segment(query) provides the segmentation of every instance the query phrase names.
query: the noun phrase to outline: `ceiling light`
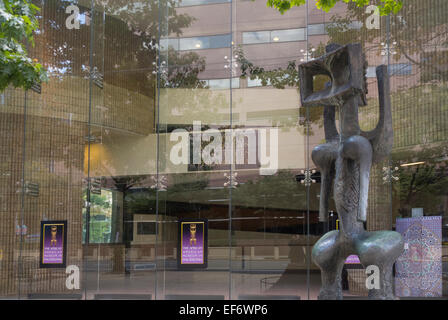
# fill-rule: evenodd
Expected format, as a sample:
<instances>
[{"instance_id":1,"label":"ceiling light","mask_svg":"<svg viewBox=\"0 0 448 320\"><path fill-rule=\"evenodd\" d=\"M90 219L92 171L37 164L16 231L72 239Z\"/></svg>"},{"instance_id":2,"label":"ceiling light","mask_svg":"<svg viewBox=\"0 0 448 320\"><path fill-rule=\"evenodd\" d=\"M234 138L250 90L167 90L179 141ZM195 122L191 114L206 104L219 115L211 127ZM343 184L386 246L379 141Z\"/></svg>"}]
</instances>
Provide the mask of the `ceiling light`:
<instances>
[{"instance_id":1,"label":"ceiling light","mask_svg":"<svg viewBox=\"0 0 448 320\"><path fill-rule=\"evenodd\" d=\"M409 163L399 165L402 167L414 166L415 165L425 164L425 162L413 162L415 163Z\"/></svg>"},{"instance_id":2,"label":"ceiling light","mask_svg":"<svg viewBox=\"0 0 448 320\"><path fill-rule=\"evenodd\" d=\"M198 42L195 46L196 48L200 48L201 46L200 42L199 44Z\"/></svg>"},{"instance_id":3,"label":"ceiling light","mask_svg":"<svg viewBox=\"0 0 448 320\"><path fill-rule=\"evenodd\" d=\"M279 36L278 38L277 36L273 38L273 41L279 41Z\"/></svg>"}]
</instances>

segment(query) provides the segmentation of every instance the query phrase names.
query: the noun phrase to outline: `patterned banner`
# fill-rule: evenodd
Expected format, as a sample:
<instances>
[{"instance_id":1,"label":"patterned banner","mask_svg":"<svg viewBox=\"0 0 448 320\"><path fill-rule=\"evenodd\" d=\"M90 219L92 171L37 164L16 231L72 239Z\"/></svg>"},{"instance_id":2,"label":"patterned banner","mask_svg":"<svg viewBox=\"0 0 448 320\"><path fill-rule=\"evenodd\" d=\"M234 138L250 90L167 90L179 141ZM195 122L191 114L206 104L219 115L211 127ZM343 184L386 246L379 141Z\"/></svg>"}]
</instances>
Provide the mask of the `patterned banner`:
<instances>
[{"instance_id":1,"label":"patterned banner","mask_svg":"<svg viewBox=\"0 0 448 320\"><path fill-rule=\"evenodd\" d=\"M442 263L441 259L442 253L442 216L428 216L421 217L397 219L396 230L403 236L405 244L404 252L399 258L396 263L396 270L395 283L396 295L402 297L438 297L442 296Z\"/></svg>"}]
</instances>

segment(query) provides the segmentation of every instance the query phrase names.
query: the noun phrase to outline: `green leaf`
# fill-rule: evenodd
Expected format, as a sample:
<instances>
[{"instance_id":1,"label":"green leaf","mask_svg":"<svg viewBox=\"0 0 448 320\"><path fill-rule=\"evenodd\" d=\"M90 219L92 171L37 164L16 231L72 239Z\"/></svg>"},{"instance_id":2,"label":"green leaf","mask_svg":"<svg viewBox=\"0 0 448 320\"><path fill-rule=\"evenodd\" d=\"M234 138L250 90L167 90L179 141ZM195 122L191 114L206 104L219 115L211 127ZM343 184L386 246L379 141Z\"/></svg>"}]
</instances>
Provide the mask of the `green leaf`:
<instances>
[{"instance_id":1,"label":"green leaf","mask_svg":"<svg viewBox=\"0 0 448 320\"><path fill-rule=\"evenodd\" d=\"M377 1L371 0L315 0L315 4L318 9L323 11L328 12L339 2L350 3L350 2L355 3L359 7L363 7L367 6L371 4L377 4ZM267 6L272 7L276 9L282 14L289 10L293 7L297 7L306 4L306 0L267 0ZM403 4L403 0L381 0L381 2L378 6L380 10L380 15L387 15L391 13L396 14L401 10Z\"/></svg>"},{"instance_id":2,"label":"green leaf","mask_svg":"<svg viewBox=\"0 0 448 320\"><path fill-rule=\"evenodd\" d=\"M33 84L48 81L48 76L42 65L28 57L25 40L32 45L34 45L34 39L33 34L39 26L38 21L35 15L41 10L28 0L0 0L0 7L0 93L10 85L18 88L29 89Z\"/></svg>"}]
</instances>

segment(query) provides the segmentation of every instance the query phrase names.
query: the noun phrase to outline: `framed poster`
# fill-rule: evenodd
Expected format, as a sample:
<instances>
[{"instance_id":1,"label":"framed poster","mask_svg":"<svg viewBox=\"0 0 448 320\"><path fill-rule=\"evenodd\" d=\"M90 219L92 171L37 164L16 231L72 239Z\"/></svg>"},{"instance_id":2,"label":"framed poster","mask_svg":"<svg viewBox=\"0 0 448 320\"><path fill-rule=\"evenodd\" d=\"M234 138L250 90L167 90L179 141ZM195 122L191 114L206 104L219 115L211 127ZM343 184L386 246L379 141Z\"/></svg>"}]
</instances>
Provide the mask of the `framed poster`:
<instances>
[{"instance_id":1,"label":"framed poster","mask_svg":"<svg viewBox=\"0 0 448 320\"><path fill-rule=\"evenodd\" d=\"M207 268L208 258L208 223L207 219L182 219L179 221L178 238L177 263L179 269L188 269Z\"/></svg>"},{"instance_id":2,"label":"framed poster","mask_svg":"<svg viewBox=\"0 0 448 320\"><path fill-rule=\"evenodd\" d=\"M66 268L67 233L67 220L61 221L41 221L40 238L40 268Z\"/></svg>"}]
</instances>

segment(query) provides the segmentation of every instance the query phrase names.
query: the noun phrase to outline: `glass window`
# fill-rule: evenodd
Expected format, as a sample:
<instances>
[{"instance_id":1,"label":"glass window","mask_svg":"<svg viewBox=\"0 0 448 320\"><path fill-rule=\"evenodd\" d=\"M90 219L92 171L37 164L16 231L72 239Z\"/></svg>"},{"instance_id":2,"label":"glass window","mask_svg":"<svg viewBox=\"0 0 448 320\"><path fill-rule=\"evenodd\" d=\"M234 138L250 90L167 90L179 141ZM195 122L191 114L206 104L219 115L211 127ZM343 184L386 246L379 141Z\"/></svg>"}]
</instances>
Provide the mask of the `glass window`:
<instances>
[{"instance_id":1,"label":"glass window","mask_svg":"<svg viewBox=\"0 0 448 320\"><path fill-rule=\"evenodd\" d=\"M254 32L243 32L243 43L246 44L262 43L266 43L270 41L270 31L258 31Z\"/></svg>"},{"instance_id":2,"label":"glass window","mask_svg":"<svg viewBox=\"0 0 448 320\"><path fill-rule=\"evenodd\" d=\"M231 1L229 0L178 0L178 6L180 7L191 6L202 5L211 4L228 3Z\"/></svg>"},{"instance_id":3,"label":"glass window","mask_svg":"<svg viewBox=\"0 0 448 320\"><path fill-rule=\"evenodd\" d=\"M154 222L137 222L137 234L140 235L155 235L156 233L156 223Z\"/></svg>"},{"instance_id":4,"label":"glass window","mask_svg":"<svg viewBox=\"0 0 448 320\"><path fill-rule=\"evenodd\" d=\"M400 63L396 64L390 64L388 67L388 71L390 76L399 76L412 75L412 66L411 64L403 63ZM370 65L367 69L366 76L369 78L376 78L376 67Z\"/></svg>"},{"instance_id":5,"label":"glass window","mask_svg":"<svg viewBox=\"0 0 448 320\"><path fill-rule=\"evenodd\" d=\"M305 28L300 28L298 29L278 30L271 31L271 42L277 42L296 41L301 41L305 40Z\"/></svg>"},{"instance_id":6,"label":"glass window","mask_svg":"<svg viewBox=\"0 0 448 320\"><path fill-rule=\"evenodd\" d=\"M278 42L297 41L301 41L305 40L305 28L301 28L297 29L278 30L266 31L243 32L243 44L261 43Z\"/></svg>"},{"instance_id":7,"label":"glass window","mask_svg":"<svg viewBox=\"0 0 448 320\"><path fill-rule=\"evenodd\" d=\"M211 79L206 81L210 89L229 89L229 79ZM231 82L232 88L239 88L240 84L240 78L232 78Z\"/></svg>"},{"instance_id":8,"label":"glass window","mask_svg":"<svg viewBox=\"0 0 448 320\"><path fill-rule=\"evenodd\" d=\"M396 64L391 64L389 67L389 74L392 76L396 76L411 75L412 73L412 65L408 63L400 63Z\"/></svg>"},{"instance_id":9,"label":"glass window","mask_svg":"<svg viewBox=\"0 0 448 320\"><path fill-rule=\"evenodd\" d=\"M208 49L219 48L230 47L231 39L231 34L225 34L223 35L218 35L208 36L189 38L183 38L179 39L179 50L191 50Z\"/></svg>"},{"instance_id":10,"label":"glass window","mask_svg":"<svg viewBox=\"0 0 448 320\"><path fill-rule=\"evenodd\" d=\"M313 25L308 25L308 33L310 36L313 35L319 35L326 34L325 28L325 24L311 24Z\"/></svg>"},{"instance_id":11,"label":"glass window","mask_svg":"<svg viewBox=\"0 0 448 320\"><path fill-rule=\"evenodd\" d=\"M369 66L367 69L366 73L366 77L369 78L375 78L376 76L376 67L372 66Z\"/></svg>"},{"instance_id":12,"label":"glass window","mask_svg":"<svg viewBox=\"0 0 448 320\"><path fill-rule=\"evenodd\" d=\"M117 196L116 191L105 190L103 189L98 193L91 193L90 198L90 230L89 243L118 243L121 235L121 224L122 218L120 212L117 208L118 205L116 200ZM84 207L84 216L83 239L85 238L86 228L85 224L86 220L85 216L86 212Z\"/></svg>"},{"instance_id":13,"label":"glass window","mask_svg":"<svg viewBox=\"0 0 448 320\"><path fill-rule=\"evenodd\" d=\"M348 28L351 29L361 29L363 27L363 23L360 21L354 21L350 23L349 22Z\"/></svg>"},{"instance_id":14,"label":"glass window","mask_svg":"<svg viewBox=\"0 0 448 320\"><path fill-rule=\"evenodd\" d=\"M261 79L257 78L253 79L253 80L249 78L248 77L247 82L248 87L257 87L262 86L262 82ZM267 83L268 87L270 85L270 81L268 79Z\"/></svg>"},{"instance_id":15,"label":"glass window","mask_svg":"<svg viewBox=\"0 0 448 320\"><path fill-rule=\"evenodd\" d=\"M337 27L341 27L343 30L340 31L345 32L349 30L358 30L362 28L363 27L363 23L360 21L355 21L347 22L344 18L344 20L337 22L332 22L326 23L326 27L333 28Z\"/></svg>"},{"instance_id":16,"label":"glass window","mask_svg":"<svg viewBox=\"0 0 448 320\"><path fill-rule=\"evenodd\" d=\"M160 39L160 44L161 50L166 50L170 47L174 49L175 50L179 50L179 39L167 38L163 38L165 39Z\"/></svg>"}]
</instances>

